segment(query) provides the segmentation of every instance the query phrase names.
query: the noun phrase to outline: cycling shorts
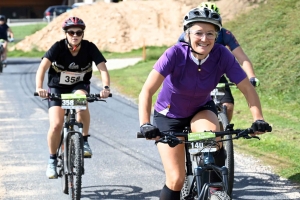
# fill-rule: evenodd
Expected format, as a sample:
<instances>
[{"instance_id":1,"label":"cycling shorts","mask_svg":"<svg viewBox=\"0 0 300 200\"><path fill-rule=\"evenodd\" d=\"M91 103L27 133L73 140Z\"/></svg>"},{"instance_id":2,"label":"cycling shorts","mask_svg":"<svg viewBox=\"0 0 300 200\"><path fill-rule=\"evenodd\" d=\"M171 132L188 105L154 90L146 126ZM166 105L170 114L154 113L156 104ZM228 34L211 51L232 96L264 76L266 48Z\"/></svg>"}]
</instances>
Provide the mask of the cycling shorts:
<instances>
[{"instance_id":1,"label":"cycling shorts","mask_svg":"<svg viewBox=\"0 0 300 200\"><path fill-rule=\"evenodd\" d=\"M69 93L73 93L78 90L83 90L87 92L89 95L90 91L90 84L87 84L82 82L75 85L71 88L59 88L49 87L48 91L49 93L64 94ZM53 106L61 106L61 100L50 100L49 98L48 104L48 108L52 107Z\"/></svg>"},{"instance_id":2,"label":"cycling shorts","mask_svg":"<svg viewBox=\"0 0 300 200\"><path fill-rule=\"evenodd\" d=\"M234 99L229 86L226 86L225 89L225 94L220 100L221 103L230 103L234 104ZM228 83L228 81L224 75L223 75L220 80L219 83Z\"/></svg>"},{"instance_id":3,"label":"cycling shorts","mask_svg":"<svg viewBox=\"0 0 300 200\"><path fill-rule=\"evenodd\" d=\"M203 106L197 110L194 114L189 117L185 118L170 118L157 112L158 111L154 110L153 123L161 132L183 132L184 129L185 131L185 127L190 127L190 124L193 117L199 112L205 110L209 110L216 114L217 116L217 110L214 102L213 101L209 101Z\"/></svg>"}]
</instances>

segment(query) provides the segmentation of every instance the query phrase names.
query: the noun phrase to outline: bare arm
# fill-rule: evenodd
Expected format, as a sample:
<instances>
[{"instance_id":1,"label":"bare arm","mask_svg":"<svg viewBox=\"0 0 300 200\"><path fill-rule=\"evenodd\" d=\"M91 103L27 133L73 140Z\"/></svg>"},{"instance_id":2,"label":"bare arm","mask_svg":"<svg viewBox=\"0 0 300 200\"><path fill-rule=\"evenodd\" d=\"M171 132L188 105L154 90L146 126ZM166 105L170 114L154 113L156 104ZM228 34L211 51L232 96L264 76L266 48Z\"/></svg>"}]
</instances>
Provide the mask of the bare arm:
<instances>
[{"instance_id":1,"label":"bare arm","mask_svg":"<svg viewBox=\"0 0 300 200\"><path fill-rule=\"evenodd\" d=\"M9 33L10 37L10 38L14 38L14 35L11 29L12 28L8 28L7 32Z\"/></svg>"},{"instance_id":2,"label":"bare arm","mask_svg":"<svg viewBox=\"0 0 300 200\"><path fill-rule=\"evenodd\" d=\"M140 125L144 124L145 123L149 123L150 121L151 110L152 104L152 97L157 90L158 90L162 83L164 79L164 77L159 73L155 70L153 69L150 73L146 81L143 86L139 96L139 115Z\"/></svg>"},{"instance_id":3,"label":"bare arm","mask_svg":"<svg viewBox=\"0 0 300 200\"><path fill-rule=\"evenodd\" d=\"M47 96L47 92L44 88L43 90L43 84L44 78L46 71L50 68L51 64L51 61L47 58L43 58L40 64L36 74L36 92L38 92L40 97L45 97Z\"/></svg>"},{"instance_id":4,"label":"bare arm","mask_svg":"<svg viewBox=\"0 0 300 200\"><path fill-rule=\"evenodd\" d=\"M245 54L243 50L240 46L236 48L232 51L232 52L234 56L235 56L239 63L242 67L243 69L246 73L249 79L253 77L257 77L255 75L253 66L250 60L246 54Z\"/></svg>"},{"instance_id":5,"label":"bare arm","mask_svg":"<svg viewBox=\"0 0 300 200\"><path fill-rule=\"evenodd\" d=\"M244 95L248 103L248 105L252 114L253 118L254 121L259 120L264 120L262 112L262 110L260 102L258 95L255 90L247 79L246 78L238 84L237 85L237 86L239 89Z\"/></svg>"},{"instance_id":6,"label":"bare arm","mask_svg":"<svg viewBox=\"0 0 300 200\"><path fill-rule=\"evenodd\" d=\"M110 86L110 78L109 73L106 66L105 62L102 62L98 64L97 67L101 75L102 83L103 87L108 86ZM102 90L101 93L101 97L105 98L108 97L108 96L110 92L109 90Z\"/></svg>"}]
</instances>

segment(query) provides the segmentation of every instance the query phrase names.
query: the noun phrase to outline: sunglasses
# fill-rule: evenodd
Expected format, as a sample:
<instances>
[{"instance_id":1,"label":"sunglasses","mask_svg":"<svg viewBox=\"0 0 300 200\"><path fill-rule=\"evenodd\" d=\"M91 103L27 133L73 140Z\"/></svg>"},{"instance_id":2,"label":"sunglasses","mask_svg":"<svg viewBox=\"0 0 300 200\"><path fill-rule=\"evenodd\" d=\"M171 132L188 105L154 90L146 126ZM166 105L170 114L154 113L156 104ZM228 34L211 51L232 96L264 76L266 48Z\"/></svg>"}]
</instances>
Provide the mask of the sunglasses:
<instances>
[{"instance_id":1,"label":"sunglasses","mask_svg":"<svg viewBox=\"0 0 300 200\"><path fill-rule=\"evenodd\" d=\"M74 36L74 35L78 36L82 36L83 32L84 31L75 31L77 32L73 31L65 31L67 32L69 36Z\"/></svg>"}]
</instances>

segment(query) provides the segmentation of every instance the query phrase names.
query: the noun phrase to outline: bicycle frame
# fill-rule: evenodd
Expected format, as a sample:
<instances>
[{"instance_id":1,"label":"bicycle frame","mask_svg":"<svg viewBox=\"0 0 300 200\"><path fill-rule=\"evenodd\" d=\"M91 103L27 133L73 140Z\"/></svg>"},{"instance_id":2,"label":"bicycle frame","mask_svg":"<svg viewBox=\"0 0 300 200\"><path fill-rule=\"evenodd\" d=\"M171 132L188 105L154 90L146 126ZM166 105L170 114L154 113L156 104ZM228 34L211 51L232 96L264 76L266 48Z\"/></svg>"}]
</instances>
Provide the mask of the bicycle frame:
<instances>
[{"instance_id":1,"label":"bicycle frame","mask_svg":"<svg viewBox=\"0 0 300 200\"><path fill-rule=\"evenodd\" d=\"M194 188L193 186L196 182L197 196L197 200L205 199L204 198L207 193L208 195L209 187L222 187L225 192L228 193L228 171L227 167L224 166L220 167L215 165L215 163L208 164L203 166L200 166L197 162L197 168L196 166L193 170L192 164L191 157L192 156L189 151L189 143L185 143L185 147L186 165L186 177L193 177L193 179L190 186L188 196L192 194ZM203 182L203 176L205 172L209 172L211 170L216 171L222 175L222 182L206 183ZM186 134L184 137L186 142L187 140L188 142L188 137ZM191 172L194 170L194 173Z\"/></svg>"}]
</instances>

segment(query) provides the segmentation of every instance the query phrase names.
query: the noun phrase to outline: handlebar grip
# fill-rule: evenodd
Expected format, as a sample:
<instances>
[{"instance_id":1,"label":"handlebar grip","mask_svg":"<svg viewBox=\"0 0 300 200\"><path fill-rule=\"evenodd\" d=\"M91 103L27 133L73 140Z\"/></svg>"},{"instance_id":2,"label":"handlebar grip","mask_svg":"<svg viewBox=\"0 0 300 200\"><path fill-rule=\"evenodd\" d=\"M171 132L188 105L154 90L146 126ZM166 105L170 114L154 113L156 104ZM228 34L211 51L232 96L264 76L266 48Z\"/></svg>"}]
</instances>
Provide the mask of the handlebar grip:
<instances>
[{"instance_id":1,"label":"handlebar grip","mask_svg":"<svg viewBox=\"0 0 300 200\"><path fill-rule=\"evenodd\" d=\"M94 95L98 98L100 98L100 94L98 94ZM110 93L108 97L112 97L112 93Z\"/></svg>"},{"instance_id":2,"label":"handlebar grip","mask_svg":"<svg viewBox=\"0 0 300 200\"><path fill-rule=\"evenodd\" d=\"M40 95L36 92L34 92L34 96L38 96Z\"/></svg>"},{"instance_id":3,"label":"handlebar grip","mask_svg":"<svg viewBox=\"0 0 300 200\"><path fill-rule=\"evenodd\" d=\"M137 132L137 138L145 138L143 134L141 132Z\"/></svg>"},{"instance_id":4,"label":"handlebar grip","mask_svg":"<svg viewBox=\"0 0 300 200\"><path fill-rule=\"evenodd\" d=\"M267 130L267 132L272 132L272 126L269 126Z\"/></svg>"}]
</instances>

